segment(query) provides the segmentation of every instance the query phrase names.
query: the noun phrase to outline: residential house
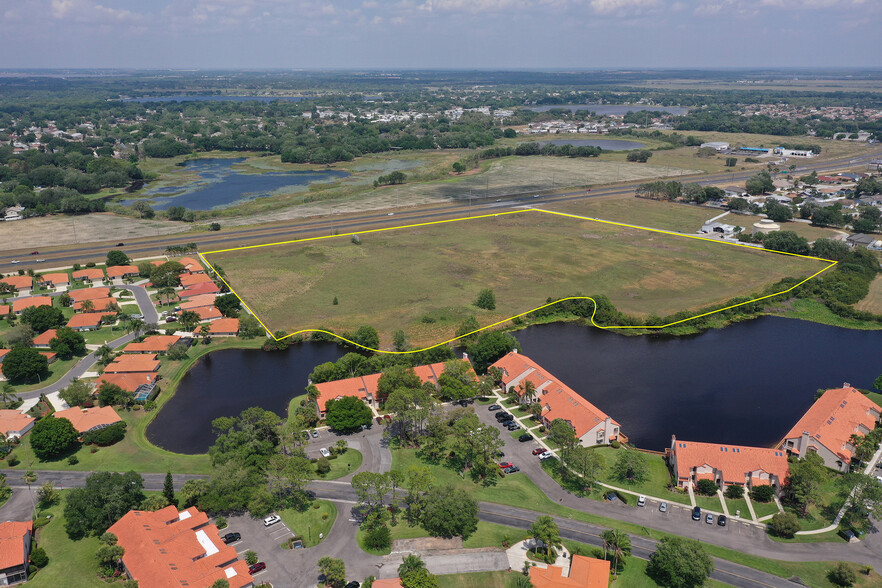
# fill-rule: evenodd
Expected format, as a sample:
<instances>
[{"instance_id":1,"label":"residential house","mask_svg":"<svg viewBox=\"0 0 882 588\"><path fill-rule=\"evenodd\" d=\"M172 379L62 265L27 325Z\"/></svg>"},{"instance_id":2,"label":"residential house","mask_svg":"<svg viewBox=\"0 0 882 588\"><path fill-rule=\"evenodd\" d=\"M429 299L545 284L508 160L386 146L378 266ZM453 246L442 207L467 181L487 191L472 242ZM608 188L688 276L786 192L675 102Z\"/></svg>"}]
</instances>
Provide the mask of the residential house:
<instances>
[{"instance_id":1,"label":"residential house","mask_svg":"<svg viewBox=\"0 0 882 588\"><path fill-rule=\"evenodd\" d=\"M39 353L45 357L46 357L48 365L54 362L57 358L57 353L50 351L39 351Z\"/></svg>"},{"instance_id":2,"label":"residential house","mask_svg":"<svg viewBox=\"0 0 882 588\"><path fill-rule=\"evenodd\" d=\"M73 306L76 311L93 313L97 312L116 313L118 308L118 302L115 298L110 297L106 298L98 298L85 300L74 302ZM87 306L89 310L85 310Z\"/></svg>"},{"instance_id":3,"label":"residential house","mask_svg":"<svg viewBox=\"0 0 882 588\"><path fill-rule=\"evenodd\" d=\"M185 301L180 304L181 311L192 310L203 307L213 307L216 296L215 294L203 294L205 295L194 296Z\"/></svg>"},{"instance_id":4,"label":"residential house","mask_svg":"<svg viewBox=\"0 0 882 588\"><path fill-rule=\"evenodd\" d=\"M156 354L123 354L114 359L105 369L105 373L130 373L153 372L158 371L160 364Z\"/></svg>"},{"instance_id":5,"label":"residential house","mask_svg":"<svg viewBox=\"0 0 882 588\"><path fill-rule=\"evenodd\" d=\"M11 306L9 305L4 304L0 304L0 317L4 317L10 314L11 310Z\"/></svg>"},{"instance_id":6,"label":"residential house","mask_svg":"<svg viewBox=\"0 0 882 588\"><path fill-rule=\"evenodd\" d=\"M223 318L212 321L210 324L210 336L234 336L238 334L239 330L239 319L235 318Z\"/></svg>"},{"instance_id":7,"label":"residential house","mask_svg":"<svg viewBox=\"0 0 882 588\"><path fill-rule=\"evenodd\" d=\"M182 274L180 277L181 287L187 288L203 283L209 283L213 281L207 274L203 273L197 273L195 274Z\"/></svg>"},{"instance_id":8,"label":"residential house","mask_svg":"<svg viewBox=\"0 0 882 588\"><path fill-rule=\"evenodd\" d=\"M677 440L673 435L670 450L670 461L672 469L677 476L679 486L686 488L703 479L710 479L723 490L729 485L736 484L750 489L762 485L771 485L776 491L780 489L789 475L789 468L786 454L784 450L742 446Z\"/></svg>"},{"instance_id":9,"label":"residential house","mask_svg":"<svg viewBox=\"0 0 882 588\"><path fill-rule=\"evenodd\" d=\"M0 277L0 281L13 287L18 291L19 295L27 295L33 287L33 280L32 276L26 275L11 275L13 276Z\"/></svg>"},{"instance_id":10,"label":"residential house","mask_svg":"<svg viewBox=\"0 0 882 588\"><path fill-rule=\"evenodd\" d=\"M65 272L61 273L51 273L43 274L42 277L37 279L37 285L43 287L51 287L57 290L64 291L70 284L70 276Z\"/></svg>"},{"instance_id":11,"label":"residential house","mask_svg":"<svg viewBox=\"0 0 882 588\"><path fill-rule=\"evenodd\" d=\"M63 410L57 411L53 414L55 418L64 418L70 421L75 429L82 435L90 432L99 430L123 421L111 406L84 408L77 406Z\"/></svg>"},{"instance_id":12,"label":"residential house","mask_svg":"<svg viewBox=\"0 0 882 588\"><path fill-rule=\"evenodd\" d=\"M855 448L851 441L853 433L862 436L873 430L880 420L882 408L848 383L844 383L842 388L826 390L814 403L797 423L785 436L781 446L788 454L803 458L809 452L817 452L822 458L826 466L842 472L847 472L854 454Z\"/></svg>"},{"instance_id":13,"label":"residential house","mask_svg":"<svg viewBox=\"0 0 882 588\"><path fill-rule=\"evenodd\" d=\"M741 198L749 196L745 188L737 186L729 186L724 188L725 198L732 198L739 197Z\"/></svg>"},{"instance_id":14,"label":"residential house","mask_svg":"<svg viewBox=\"0 0 882 588\"><path fill-rule=\"evenodd\" d=\"M851 234L846 239L847 244L852 248L861 247L870 248L876 244L880 239L880 235L860 234Z\"/></svg>"},{"instance_id":15,"label":"residential house","mask_svg":"<svg viewBox=\"0 0 882 588\"><path fill-rule=\"evenodd\" d=\"M50 346L50 341L56 336L57 330L55 329L50 329L40 334L33 338L31 346L40 349L48 349Z\"/></svg>"},{"instance_id":16,"label":"residential house","mask_svg":"<svg viewBox=\"0 0 882 588\"><path fill-rule=\"evenodd\" d=\"M182 300L191 298L196 296L208 294L220 294L220 288L213 282L207 282L205 283L196 284L177 293L179 297Z\"/></svg>"},{"instance_id":17,"label":"residential house","mask_svg":"<svg viewBox=\"0 0 882 588\"><path fill-rule=\"evenodd\" d=\"M3 434L5 439L12 440L21 437L32 428L36 420L35 418L26 415L18 410L2 409L0 412L0 434Z\"/></svg>"},{"instance_id":18,"label":"residential house","mask_svg":"<svg viewBox=\"0 0 882 588\"><path fill-rule=\"evenodd\" d=\"M103 282L105 275L103 269L99 268L87 268L72 272L72 278L75 280L82 281L85 283Z\"/></svg>"},{"instance_id":19,"label":"residential house","mask_svg":"<svg viewBox=\"0 0 882 588\"><path fill-rule=\"evenodd\" d=\"M1 365L5 357L11 350L11 349L0 348L0 363Z\"/></svg>"},{"instance_id":20,"label":"residential house","mask_svg":"<svg viewBox=\"0 0 882 588\"><path fill-rule=\"evenodd\" d=\"M0 524L0 586L7 586L27 581L29 557L31 552L33 539L33 521L7 521Z\"/></svg>"},{"instance_id":21,"label":"residential house","mask_svg":"<svg viewBox=\"0 0 882 588\"><path fill-rule=\"evenodd\" d=\"M167 588L171 586L211 587L217 580L225 579L231 588L245 588L253 586L253 579L248 570L248 563L238 559L236 548L223 543L218 530L205 513L194 507L179 512L175 506L169 506L154 512L131 510L107 530L118 538L118 543L124 550L122 561L125 571L129 578L137 581L140 588Z\"/></svg>"},{"instance_id":22,"label":"residential house","mask_svg":"<svg viewBox=\"0 0 882 588\"><path fill-rule=\"evenodd\" d=\"M123 349L123 353L136 353L141 354L145 353L154 354L161 354L167 352L170 347L180 341L182 337L175 335L153 335L146 337L142 342L132 342Z\"/></svg>"},{"instance_id":23,"label":"residential house","mask_svg":"<svg viewBox=\"0 0 882 588\"><path fill-rule=\"evenodd\" d=\"M74 303L86 300L92 300L111 297L110 288L108 287L93 287L73 290L68 294Z\"/></svg>"},{"instance_id":24,"label":"residential house","mask_svg":"<svg viewBox=\"0 0 882 588\"><path fill-rule=\"evenodd\" d=\"M98 388L105 383L118 386L124 390L131 392L135 395L135 400L141 402L148 400L153 394L156 389L158 378L158 374L154 372L141 372L139 373L121 373L103 374L98 378L97 383Z\"/></svg>"},{"instance_id":25,"label":"residential house","mask_svg":"<svg viewBox=\"0 0 882 588\"><path fill-rule=\"evenodd\" d=\"M12 309L14 314L19 315L27 308L42 306L53 306L53 297L42 295L44 296L34 296L26 298L20 298L13 301Z\"/></svg>"},{"instance_id":26,"label":"residential house","mask_svg":"<svg viewBox=\"0 0 882 588\"><path fill-rule=\"evenodd\" d=\"M98 313L83 313L81 314L75 314L68 322L66 326L76 331L90 331L99 329L105 315Z\"/></svg>"},{"instance_id":27,"label":"residential house","mask_svg":"<svg viewBox=\"0 0 882 588\"><path fill-rule=\"evenodd\" d=\"M124 278L131 278L139 276L139 271L137 267L132 265L123 265L119 266L109 266L106 271L108 277L118 284L122 282Z\"/></svg>"},{"instance_id":28,"label":"residential house","mask_svg":"<svg viewBox=\"0 0 882 588\"><path fill-rule=\"evenodd\" d=\"M530 381L536 389L534 401L540 403L542 410L540 417L546 428L556 419L563 419L571 425L581 445L590 446L609 443L622 437L619 423L551 375L531 359L525 355L512 351L492 365L502 371L502 380L505 391L514 388L523 394L525 381Z\"/></svg>"},{"instance_id":29,"label":"residential house","mask_svg":"<svg viewBox=\"0 0 882 588\"><path fill-rule=\"evenodd\" d=\"M222 313L214 306L206 306L193 309L199 316L200 321L212 321L223 317Z\"/></svg>"},{"instance_id":30,"label":"residential house","mask_svg":"<svg viewBox=\"0 0 882 588\"><path fill-rule=\"evenodd\" d=\"M187 272L193 274L200 273L204 273L205 270L201 262L191 257L183 257L177 261L182 264Z\"/></svg>"},{"instance_id":31,"label":"residential house","mask_svg":"<svg viewBox=\"0 0 882 588\"><path fill-rule=\"evenodd\" d=\"M534 566L529 569L529 578L534 588L609 588L610 562L606 560L602 560L579 555L573 555L570 564L569 574L565 575L562 567L550 565L545 568Z\"/></svg>"}]
</instances>

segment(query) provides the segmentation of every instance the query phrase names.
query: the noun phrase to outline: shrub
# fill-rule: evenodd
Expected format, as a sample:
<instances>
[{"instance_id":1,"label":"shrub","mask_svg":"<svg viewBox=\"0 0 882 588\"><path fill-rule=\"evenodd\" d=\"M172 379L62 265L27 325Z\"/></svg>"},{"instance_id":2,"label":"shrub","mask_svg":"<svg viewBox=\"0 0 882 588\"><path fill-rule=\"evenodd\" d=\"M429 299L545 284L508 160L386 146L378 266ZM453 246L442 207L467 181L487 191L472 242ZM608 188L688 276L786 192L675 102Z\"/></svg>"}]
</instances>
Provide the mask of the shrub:
<instances>
[{"instance_id":1,"label":"shrub","mask_svg":"<svg viewBox=\"0 0 882 588\"><path fill-rule=\"evenodd\" d=\"M621 443L617 440L613 440L610 442L610 446L614 449L618 449L621 447Z\"/></svg>"},{"instance_id":2,"label":"shrub","mask_svg":"<svg viewBox=\"0 0 882 588\"><path fill-rule=\"evenodd\" d=\"M116 443L124 438L126 429L126 422L120 422L86 434L83 438L84 442L102 446L108 446Z\"/></svg>"},{"instance_id":3,"label":"shrub","mask_svg":"<svg viewBox=\"0 0 882 588\"><path fill-rule=\"evenodd\" d=\"M738 499L742 498L744 494L744 487L736 484L731 484L726 487L725 496L730 499Z\"/></svg>"},{"instance_id":4,"label":"shrub","mask_svg":"<svg viewBox=\"0 0 882 588\"><path fill-rule=\"evenodd\" d=\"M800 530L800 524L798 518L794 513L788 512L783 513L779 512L772 517L770 525L771 530L776 536L787 538L792 538L796 532Z\"/></svg>"},{"instance_id":5,"label":"shrub","mask_svg":"<svg viewBox=\"0 0 882 588\"><path fill-rule=\"evenodd\" d=\"M75 465L79 463L78 457L76 455L73 455L69 456L67 461L69 465Z\"/></svg>"},{"instance_id":6,"label":"shrub","mask_svg":"<svg viewBox=\"0 0 882 588\"><path fill-rule=\"evenodd\" d=\"M8 466L13 467L19 464L20 462L19 458L15 455L10 455L7 460Z\"/></svg>"},{"instance_id":7,"label":"shrub","mask_svg":"<svg viewBox=\"0 0 882 588\"><path fill-rule=\"evenodd\" d=\"M257 554L252 550L248 550L244 555L245 560L249 565L253 565L259 561Z\"/></svg>"},{"instance_id":8,"label":"shrub","mask_svg":"<svg viewBox=\"0 0 882 588\"><path fill-rule=\"evenodd\" d=\"M40 516L35 519L33 524L35 529L41 528L42 527L46 525L50 522L49 518L45 516Z\"/></svg>"},{"instance_id":9,"label":"shrub","mask_svg":"<svg viewBox=\"0 0 882 588\"><path fill-rule=\"evenodd\" d=\"M30 559L31 563L39 569L44 567L49 563L49 559L45 551L42 547L37 547L32 551L30 555Z\"/></svg>"},{"instance_id":10,"label":"shrub","mask_svg":"<svg viewBox=\"0 0 882 588\"><path fill-rule=\"evenodd\" d=\"M750 493L751 499L760 502L766 503L772 501L775 495L774 488L769 485L761 485L753 488Z\"/></svg>"},{"instance_id":11,"label":"shrub","mask_svg":"<svg viewBox=\"0 0 882 588\"><path fill-rule=\"evenodd\" d=\"M370 549L377 550L383 550L388 549L391 545L391 533L388 527L384 525L378 525L366 531L365 538L365 543Z\"/></svg>"},{"instance_id":12,"label":"shrub","mask_svg":"<svg viewBox=\"0 0 882 588\"><path fill-rule=\"evenodd\" d=\"M711 496L717 493L718 486L713 480L703 479L699 480L697 486L699 493L707 496Z\"/></svg>"},{"instance_id":13,"label":"shrub","mask_svg":"<svg viewBox=\"0 0 882 588\"><path fill-rule=\"evenodd\" d=\"M316 470L318 474L323 475L327 474L331 470L329 459L322 457L317 460L316 466Z\"/></svg>"},{"instance_id":14,"label":"shrub","mask_svg":"<svg viewBox=\"0 0 882 588\"><path fill-rule=\"evenodd\" d=\"M850 565L844 562L838 562L828 574L828 579L833 583L839 586L847 587L852 586L857 579L856 573L855 572Z\"/></svg>"},{"instance_id":15,"label":"shrub","mask_svg":"<svg viewBox=\"0 0 882 588\"><path fill-rule=\"evenodd\" d=\"M477 307L488 310L494 310L496 307L495 295L492 289L486 288L481 290L473 304Z\"/></svg>"},{"instance_id":16,"label":"shrub","mask_svg":"<svg viewBox=\"0 0 882 588\"><path fill-rule=\"evenodd\" d=\"M223 529L227 527L228 523L225 517L221 516L219 516L215 519L215 523L218 529Z\"/></svg>"}]
</instances>

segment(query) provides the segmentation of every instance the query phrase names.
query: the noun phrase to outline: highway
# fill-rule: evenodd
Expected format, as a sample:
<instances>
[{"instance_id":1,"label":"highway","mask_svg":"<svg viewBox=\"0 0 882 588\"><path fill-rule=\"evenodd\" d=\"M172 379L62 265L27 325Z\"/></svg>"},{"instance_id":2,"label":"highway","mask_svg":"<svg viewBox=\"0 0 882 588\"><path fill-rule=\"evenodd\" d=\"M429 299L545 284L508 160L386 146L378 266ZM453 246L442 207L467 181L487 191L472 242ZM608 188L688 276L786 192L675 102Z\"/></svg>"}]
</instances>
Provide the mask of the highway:
<instances>
[{"instance_id":1,"label":"highway","mask_svg":"<svg viewBox=\"0 0 882 588\"><path fill-rule=\"evenodd\" d=\"M336 233L344 233L488 213L494 209L540 203L544 205L614 195L631 194L643 181L561 193L544 193L537 199L534 192L513 195L509 197L463 198L435 205L400 209L395 209L393 214L383 211L286 221L261 225L224 229L220 232L181 233L129 240L122 248L132 259L162 255L167 246L193 242L203 251L268 243ZM7 273L30 268L38 272L41 268L68 266L74 263L103 262L108 250L115 247L117 240L65 246L41 250L39 255L30 255L30 250L14 250L6 252L0 260L0 272ZM855 157L818 161L807 160L792 173L801 175L815 171L822 172L860 164L882 156L882 150ZM695 181L704 185L744 181L758 171L723 173L679 177L670 179ZM33 262L38 257L46 261L38 264ZM19 260L20 264L13 264L11 260Z\"/></svg>"}]
</instances>

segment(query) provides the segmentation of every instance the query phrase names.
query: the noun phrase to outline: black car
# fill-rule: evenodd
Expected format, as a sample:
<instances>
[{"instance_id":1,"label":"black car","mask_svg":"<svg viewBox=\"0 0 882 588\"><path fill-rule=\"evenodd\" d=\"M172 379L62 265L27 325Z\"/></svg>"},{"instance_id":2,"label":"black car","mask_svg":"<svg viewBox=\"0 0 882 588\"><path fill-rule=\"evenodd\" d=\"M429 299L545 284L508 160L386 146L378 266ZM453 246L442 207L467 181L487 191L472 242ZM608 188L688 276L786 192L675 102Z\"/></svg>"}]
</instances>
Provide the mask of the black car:
<instances>
[{"instance_id":1,"label":"black car","mask_svg":"<svg viewBox=\"0 0 882 588\"><path fill-rule=\"evenodd\" d=\"M727 521L727 517L724 515L719 515L717 520L717 524L720 526L726 526Z\"/></svg>"},{"instance_id":2,"label":"black car","mask_svg":"<svg viewBox=\"0 0 882 588\"><path fill-rule=\"evenodd\" d=\"M701 520L701 511L700 507L696 506L693 508L692 515L692 519L695 520Z\"/></svg>"},{"instance_id":3,"label":"black car","mask_svg":"<svg viewBox=\"0 0 882 588\"><path fill-rule=\"evenodd\" d=\"M119 247L125 246L125 243L121 242L119 244L118 242L116 246Z\"/></svg>"},{"instance_id":4,"label":"black car","mask_svg":"<svg viewBox=\"0 0 882 588\"><path fill-rule=\"evenodd\" d=\"M233 532L223 535L223 543L228 544L241 540L241 534L237 532Z\"/></svg>"},{"instance_id":5,"label":"black car","mask_svg":"<svg viewBox=\"0 0 882 588\"><path fill-rule=\"evenodd\" d=\"M498 404L492 404L488 406L488 410L492 412L496 411L501 410L501 406Z\"/></svg>"},{"instance_id":6,"label":"black car","mask_svg":"<svg viewBox=\"0 0 882 588\"><path fill-rule=\"evenodd\" d=\"M345 588L358 588L360 587L360 583L356 581L351 581L345 585Z\"/></svg>"},{"instance_id":7,"label":"black car","mask_svg":"<svg viewBox=\"0 0 882 588\"><path fill-rule=\"evenodd\" d=\"M509 467L504 469L504 473L509 474L515 473L520 471L520 467L513 465Z\"/></svg>"},{"instance_id":8,"label":"black car","mask_svg":"<svg viewBox=\"0 0 882 588\"><path fill-rule=\"evenodd\" d=\"M526 433L521 435L518 439L519 442L525 442L529 441L533 439L533 435Z\"/></svg>"},{"instance_id":9,"label":"black car","mask_svg":"<svg viewBox=\"0 0 882 588\"><path fill-rule=\"evenodd\" d=\"M513 415L512 415L508 413L501 413L496 416L496 417L498 421L503 422L513 421L514 419Z\"/></svg>"}]
</instances>

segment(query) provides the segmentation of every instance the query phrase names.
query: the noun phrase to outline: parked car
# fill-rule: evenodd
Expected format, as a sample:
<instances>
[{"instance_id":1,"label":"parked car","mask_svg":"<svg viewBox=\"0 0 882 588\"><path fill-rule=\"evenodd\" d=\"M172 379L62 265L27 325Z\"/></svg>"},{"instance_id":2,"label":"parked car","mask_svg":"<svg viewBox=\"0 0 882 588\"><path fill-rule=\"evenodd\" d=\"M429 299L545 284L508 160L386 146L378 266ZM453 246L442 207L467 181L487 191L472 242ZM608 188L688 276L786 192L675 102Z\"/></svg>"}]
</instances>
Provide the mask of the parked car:
<instances>
[{"instance_id":1,"label":"parked car","mask_svg":"<svg viewBox=\"0 0 882 588\"><path fill-rule=\"evenodd\" d=\"M488 406L488 410L492 412L497 411L501 409L501 406L498 404L492 404Z\"/></svg>"},{"instance_id":2,"label":"parked car","mask_svg":"<svg viewBox=\"0 0 882 588\"><path fill-rule=\"evenodd\" d=\"M19 264L21 262L18 260L13 260L9 263L15 264Z\"/></svg>"},{"instance_id":3,"label":"parked car","mask_svg":"<svg viewBox=\"0 0 882 588\"><path fill-rule=\"evenodd\" d=\"M166 323L175 322L178 320L176 316L172 315L170 316L169 316L165 319Z\"/></svg>"},{"instance_id":4,"label":"parked car","mask_svg":"<svg viewBox=\"0 0 882 588\"><path fill-rule=\"evenodd\" d=\"M717 524L720 526L726 526L727 521L727 517L724 515L720 515L717 520Z\"/></svg>"},{"instance_id":5,"label":"parked car","mask_svg":"<svg viewBox=\"0 0 882 588\"><path fill-rule=\"evenodd\" d=\"M692 515L692 519L697 521L701 519L701 511L700 507L696 506L693 508Z\"/></svg>"},{"instance_id":6,"label":"parked car","mask_svg":"<svg viewBox=\"0 0 882 588\"><path fill-rule=\"evenodd\" d=\"M360 583L356 581L351 581L345 585L345 588L360 588ZM395 214L393 213L389 213L389 215Z\"/></svg>"},{"instance_id":7,"label":"parked car","mask_svg":"<svg viewBox=\"0 0 882 588\"><path fill-rule=\"evenodd\" d=\"M639 497L638 495L637 506L640 507L644 507L646 503L646 498L644 495L640 495Z\"/></svg>"},{"instance_id":8,"label":"parked car","mask_svg":"<svg viewBox=\"0 0 882 588\"><path fill-rule=\"evenodd\" d=\"M42 263L46 261L45 259L37 259L36 258L35 263Z\"/></svg>"},{"instance_id":9,"label":"parked car","mask_svg":"<svg viewBox=\"0 0 882 588\"><path fill-rule=\"evenodd\" d=\"M509 431L513 431L518 430L522 427L519 424L513 421L509 421L507 425L506 423L506 427Z\"/></svg>"},{"instance_id":10,"label":"parked car","mask_svg":"<svg viewBox=\"0 0 882 588\"><path fill-rule=\"evenodd\" d=\"M326 458L330 457L330 451L326 448L322 448L319 450L321 455Z\"/></svg>"},{"instance_id":11,"label":"parked car","mask_svg":"<svg viewBox=\"0 0 882 588\"><path fill-rule=\"evenodd\" d=\"M119 244L118 242L116 246L119 247L125 246L125 243L121 242Z\"/></svg>"},{"instance_id":12,"label":"parked car","mask_svg":"<svg viewBox=\"0 0 882 588\"><path fill-rule=\"evenodd\" d=\"M613 502L617 500L618 499L617 495L613 492L611 492L607 494L606 493L605 498L611 502Z\"/></svg>"},{"instance_id":13,"label":"parked car","mask_svg":"<svg viewBox=\"0 0 882 588\"><path fill-rule=\"evenodd\" d=\"M515 473L520 471L520 467L512 465L514 466L512 466L504 469L504 473L509 474Z\"/></svg>"},{"instance_id":14,"label":"parked car","mask_svg":"<svg viewBox=\"0 0 882 588\"><path fill-rule=\"evenodd\" d=\"M274 514L267 517L263 520L265 526L270 526L277 523L281 521L281 518L277 515Z\"/></svg>"},{"instance_id":15,"label":"parked car","mask_svg":"<svg viewBox=\"0 0 882 588\"><path fill-rule=\"evenodd\" d=\"M542 461L546 461L544 460L555 458L555 456L552 452L548 451L545 451L538 456L541 462Z\"/></svg>"},{"instance_id":16,"label":"parked car","mask_svg":"<svg viewBox=\"0 0 882 588\"><path fill-rule=\"evenodd\" d=\"M266 563L264 562L257 562L249 567L249 574L254 574L258 572L266 569Z\"/></svg>"},{"instance_id":17,"label":"parked car","mask_svg":"<svg viewBox=\"0 0 882 588\"><path fill-rule=\"evenodd\" d=\"M241 540L241 534L237 532L233 532L223 535L223 543L228 544Z\"/></svg>"},{"instance_id":18,"label":"parked car","mask_svg":"<svg viewBox=\"0 0 882 588\"><path fill-rule=\"evenodd\" d=\"M317 430L313 429L311 432L311 434L313 438L317 438L318 437L318 433Z\"/></svg>"},{"instance_id":19,"label":"parked car","mask_svg":"<svg viewBox=\"0 0 882 588\"><path fill-rule=\"evenodd\" d=\"M525 442L530 441L534 438L533 437L532 435L528 433L524 433L518 438L519 442Z\"/></svg>"},{"instance_id":20,"label":"parked car","mask_svg":"<svg viewBox=\"0 0 882 588\"><path fill-rule=\"evenodd\" d=\"M510 462L502 462L498 464L501 469L505 469L512 466L513 464Z\"/></svg>"},{"instance_id":21,"label":"parked car","mask_svg":"<svg viewBox=\"0 0 882 588\"><path fill-rule=\"evenodd\" d=\"M496 417L498 421L503 422L507 422L512 421L514 420L514 416L508 413L502 413Z\"/></svg>"},{"instance_id":22,"label":"parked car","mask_svg":"<svg viewBox=\"0 0 882 588\"><path fill-rule=\"evenodd\" d=\"M663 513L667 511L668 506L666 502L661 502L659 507L659 511Z\"/></svg>"},{"instance_id":23,"label":"parked car","mask_svg":"<svg viewBox=\"0 0 882 588\"><path fill-rule=\"evenodd\" d=\"M713 524L714 520L714 515L710 513L708 513L705 518L705 522L708 524Z\"/></svg>"},{"instance_id":24,"label":"parked car","mask_svg":"<svg viewBox=\"0 0 882 588\"><path fill-rule=\"evenodd\" d=\"M540 447L533 449L532 453L534 456L542 454L546 452L546 450L544 448Z\"/></svg>"}]
</instances>

